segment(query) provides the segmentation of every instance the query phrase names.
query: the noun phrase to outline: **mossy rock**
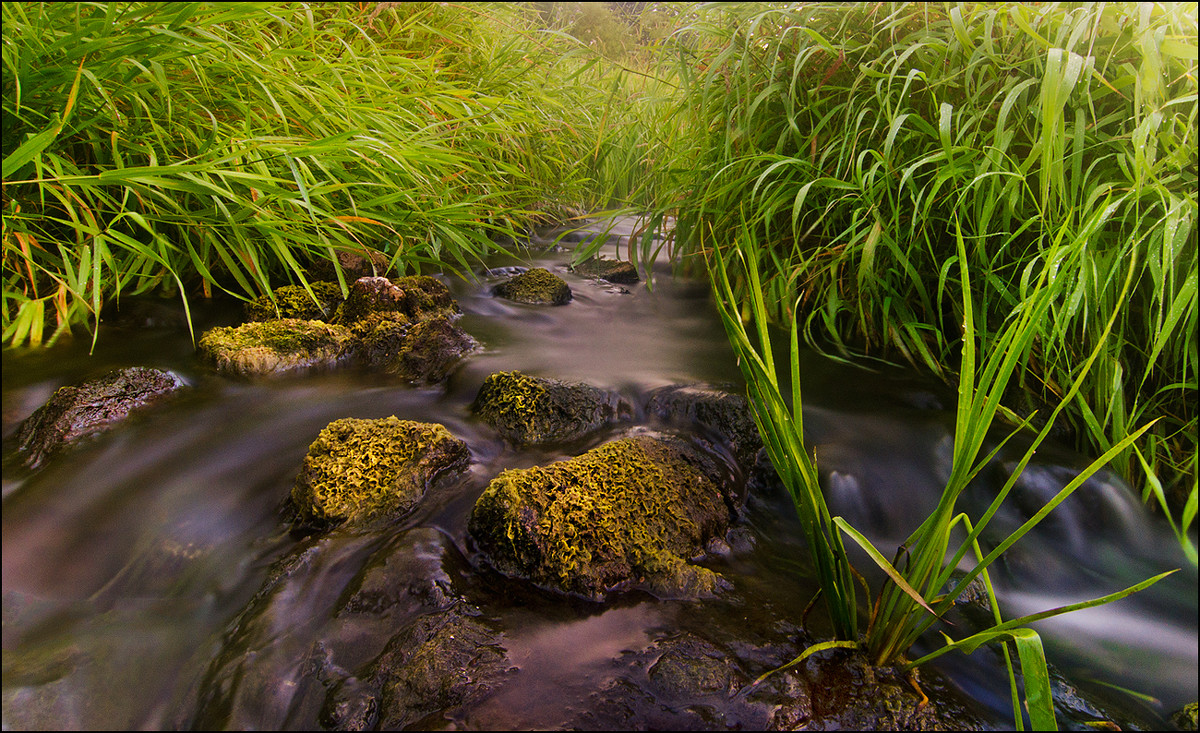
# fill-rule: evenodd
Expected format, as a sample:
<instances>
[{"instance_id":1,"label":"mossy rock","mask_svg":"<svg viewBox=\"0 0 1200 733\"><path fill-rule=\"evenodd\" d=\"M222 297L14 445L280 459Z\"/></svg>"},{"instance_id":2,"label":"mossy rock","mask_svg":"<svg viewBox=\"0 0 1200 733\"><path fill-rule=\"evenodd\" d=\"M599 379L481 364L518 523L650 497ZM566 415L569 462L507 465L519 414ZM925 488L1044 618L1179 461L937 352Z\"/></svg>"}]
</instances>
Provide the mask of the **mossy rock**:
<instances>
[{"instance_id":1,"label":"mossy rock","mask_svg":"<svg viewBox=\"0 0 1200 733\"><path fill-rule=\"evenodd\" d=\"M530 376L517 371L493 373L485 380L476 397L473 408L478 415L508 440L517 445L533 445L569 441L587 434L616 419L629 408L614 394L589 385Z\"/></svg>"},{"instance_id":2,"label":"mossy rock","mask_svg":"<svg viewBox=\"0 0 1200 733\"><path fill-rule=\"evenodd\" d=\"M435 278L428 276L411 276L392 280L382 277L364 277L351 284L346 300L334 318L334 322L348 327L361 320L384 318L406 323L435 318L452 318L460 314L458 306L447 287Z\"/></svg>"},{"instance_id":3,"label":"mossy rock","mask_svg":"<svg viewBox=\"0 0 1200 733\"><path fill-rule=\"evenodd\" d=\"M380 370L414 383L442 381L465 355L478 348L478 342L448 318L438 317L409 324L384 318L365 319L356 323L353 329L357 336L355 351L358 361L370 368Z\"/></svg>"},{"instance_id":4,"label":"mossy rock","mask_svg":"<svg viewBox=\"0 0 1200 733\"><path fill-rule=\"evenodd\" d=\"M246 304L244 308L246 320L251 322L271 320L281 318L328 321L334 316L338 307L344 300L339 286L336 282L320 281L310 283L312 295L303 287L298 285L290 285L277 288L273 291L273 297L264 295Z\"/></svg>"},{"instance_id":5,"label":"mossy rock","mask_svg":"<svg viewBox=\"0 0 1200 733\"><path fill-rule=\"evenodd\" d=\"M47 403L38 409L22 423L16 434L18 449L24 456L25 464L32 468L38 467L48 455L89 436L110 430L134 412L145 408L183 387L184 383L175 374L142 366L112 371L101 378L77 385L60 387Z\"/></svg>"},{"instance_id":6,"label":"mossy rock","mask_svg":"<svg viewBox=\"0 0 1200 733\"><path fill-rule=\"evenodd\" d=\"M567 283L560 277L543 268L533 268L496 286L493 291L495 295L521 303L560 305L568 303L572 298L572 293Z\"/></svg>"},{"instance_id":7,"label":"mossy rock","mask_svg":"<svg viewBox=\"0 0 1200 733\"><path fill-rule=\"evenodd\" d=\"M351 283L363 277L378 276L386 276L390 266L389 258L377 250L363 248L357 251L338 250L335 256L346 282ZM331 260L318 260L308 270L313 279L334 281L338 279Z\"/></svg>"},{"instance_id":8,"label":"mossy rock","mask_svg":"<svg viewBox=\"0 0 1200 733\"><path fill-rule=\"evenodd\" d=\"M543 466L505 471L490 482L473 509L468 531L501 573L525 578L542 587L599 601L608 593L638 586L666 598L687 598L712 595L727 584L718 574L687 561L702 556L708 540L725 534L731 514L717 480L718 471L709 459L680 440L640 436L609 442L580 456Z\"/></svg>"},{"instance_id":9,"label":"mossy rock","mask_svg":"<svg viewBox=\"0 0 1200 733\"><path fill-rule=\"evenodd\" d=\"M1171 717L1171 721L1182 731L1197 731L1198 706L1197 702L1192 702L1175 712Z\"/></svg>"},{"instance_id":10,"label":"mossy rock","mask_svg":"<svg viewBox=\"0 0 1200 733\"><path fill-rule=\"evenodd\" d=\"M639 282L640 278L636 268L631 262L600 257L594 257L576 265L571 269L577 274L619 284L633 284Z\"/></svg>"},{"instance_id":11,"label":"mossy rock","mask_svg":"<svg viewBox=\"0 0 1200 733\"><path fill-rule=\"evenodd\" d=\"M345 418L329 423L310 446L291 494L292 501L303 519L317 523L364 520L382 516L400 516L406 513L423 497L431 483L444 472L466 468L470 452L464 442L454 437L441 424L406 421L393 417L375 420Z\"/></svg>"},{"instance_id":12,"label":"mossy rock","mask_svg":"<svg viewBox=\"0 0 1200 733\"><path fill-rule=\"evenodd\" d=\"M333 367L339 365L347 355L351 339L350 331L340 326L312 320L280 319L268 321L247 323L236 327L219 327L208 330L199 340L198 349L202 357L222 372L245 376L255 376Z\"/></svg>"}]
</instances>

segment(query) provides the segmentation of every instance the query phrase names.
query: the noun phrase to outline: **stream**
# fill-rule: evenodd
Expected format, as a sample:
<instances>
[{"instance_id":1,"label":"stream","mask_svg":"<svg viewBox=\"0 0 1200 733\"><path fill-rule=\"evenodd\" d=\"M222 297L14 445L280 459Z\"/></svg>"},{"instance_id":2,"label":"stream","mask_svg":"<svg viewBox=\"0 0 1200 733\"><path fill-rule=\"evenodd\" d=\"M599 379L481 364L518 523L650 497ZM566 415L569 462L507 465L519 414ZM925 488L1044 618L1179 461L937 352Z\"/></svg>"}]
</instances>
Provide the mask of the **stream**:
<instances>
[{"instance_id":1,"label":"stream","mask_svg":"<svg viewBox=\"0 0 1200 733\"><path fill-rule=\"evenodd\" d=\"M490 479L508 468L538 465L580 453L652 419L643 412L651 389L703 381L744 395L743 382L705 282L671 277L668 262L655 262L654 288L591 280L566 271L570 252L560 249L530 255L496 255L489 267L545 266L569 282L574 298L567 306L524 306L490 294L500 275L480 267L475 281L445 277L464 314L458 324L483 344L440 385L414 388L356 369L254 381L222 377L197 361L189 334L167 312L141 328L104 323L94 353L85 334L45 349L6 349L3 353L3 728L311 728L319 725L315 693L303 686L256 689L220 659L250 655L285 679L299 679L296 664L331 627L330 610L367 567L403 560L427 568L466 595L501 633L514 670L499 690L438 723L447 728L669 727L671 701L648 693L622 714L599 711L597 694L644 679L645 653L660 639L686 632L710 639L757 673L773 664L815 590L800 526L785 491L750 496L728 550L703 561L734 585L716 599L665 602L639 590L601 604L555 596L483 569L466 531L471 507ZM1090 699L1134 726L1162 728L1173 711L1197 699L1197 577L1162 518L1150 515L1122 479L1102 471L1003 558L992 573L1007 618L1110 593L1170 568L1181 570L1131 599L1038 623L1051 664ZM889 556L934 506L949 470L954 393L940 383L896 367L857 368L807 352L802 356L807 441L814 446L833 514L845 516ZM472 450L469 471L431 491L413 512L383 532L331 532L321 540L293 534L280 513L309 445L326 424L341 417L390 417L442 423ZM567 446L515 450L470 412L471 401L488 374L514 370L616 390L637 408L632 418ZM178 374L190 389L108 433L52 457L34 472L14 458L16 427L58 389L127 366L152 366ZM933 664L997 728L1011 726L1007 679L993 653L947 654ZM995 523L997 531L1017 527L1087 462L1063 446L1044 446ZM323 549L304 585L274 593L268 614L242 619L280 558L318 544ZM1021 454L1007 446L963 498L962 508L979 513ZM240 321L239 303L193 303L197 331ZM717 705L694 720L705 727L757 727L761 722ZM378 642L346 643L337 664L350 669L378 653ZM601 254L623 257L633 221L617 221ZM238 650L236 641L252 622L268 645ZM823 621L813 614L811 633L820 639ZM171 548L174 565L162 567L163 548Z\"/></svg>"}]
</instances>

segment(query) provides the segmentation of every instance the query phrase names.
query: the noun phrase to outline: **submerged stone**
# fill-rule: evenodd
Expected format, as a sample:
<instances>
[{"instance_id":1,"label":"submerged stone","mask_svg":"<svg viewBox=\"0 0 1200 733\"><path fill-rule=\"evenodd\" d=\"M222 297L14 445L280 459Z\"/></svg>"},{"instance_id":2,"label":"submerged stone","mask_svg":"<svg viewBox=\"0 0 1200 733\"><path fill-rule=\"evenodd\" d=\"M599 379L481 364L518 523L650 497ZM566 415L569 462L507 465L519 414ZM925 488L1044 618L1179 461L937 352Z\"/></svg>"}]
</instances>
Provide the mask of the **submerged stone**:
<instances>
[{"instance_id":1,"label":"submerged stone","mask_svg":"<svg viewBox=\"0 0 1200 733\"><path fill-rule=\"evenodd\" d=\"M334 421L324 428L310 447L291 494L292 501L302 518L320 523L371 519L382 515L399 516L408 512L424 495L431 483L442 473L465 468L470 456L465 443L455 438L441 424L406 421L392 417L376 420L347 418Z\"/></svg>"},{"instance_id":2,"label":"submerged stone","mask_svg":"<svg viewBox=\"0 0 1200 733\"><path fill-rule=\"evenodd\" d=\"M589 385L536 377L514 371L493 373L484 381L474 403L474 411L505 438L516 445L533 445L574 440L615 420L630 409L616 395Z\"/></svg>"},{"instance_id":3,"label":"submerged stone","mask_svg":"<svg viewBox=\"0 0 1200 733\"><path fill-rule=\"evenodd\" d=\"M762 442L747 400L742 396L701 384L667 386L651 392L646 411L665 421L702 426L716 434L728 446L739 465L748 470L754 466L757 453L762 447Z\"/></svg>"},{"instance_id":4,"label":"submerged stone","mask_svg":"<svg viewBox=\"0 0 1200 733\"><path fill-rule=\"evenodd\" d=\"M312 320L279 319L268 321L247 323L236 327L216 327L203 334L198 344L199 353L220 371L245 376L254 376L333 367L341 363L346 355L351 337L350 331L340 326Z\"/></svg>"},{"instance_id":5,"label":"submerged stone","mask_svg":"<svg viewBox=\"0 0 1200 733\"><path fill-rule=\"evenodd\" d=\"M572 299L572 293L567 283L560 277L543 268L533 268L496 286L493 291L495 295L521 303L560 305L565 304Z\"/></svg>"},{"instance_id":6,"label":"submerged stone","mask_svg":"<svg viewBox=\"0 0 1200 733\"><path fill-rule=\"evenodd\" d=\"M244 308L247 321L265 321L280 318L294 318L302 320L329 321L334 315L338 307L343 301L341 290L336 282L319 281L310 283L312 294L302 286L296 285L281 286L273 291L273 297L265 295L247 303Z\"/></svg>"},{"instance_id":7,"label":"submerged stone","mask_svg":"<svg viewBox=\"0 0 1200 733\"><path fill-rule=\"evenodd\" d=\"M470 533L498 571L527 579L542 587L599 601L609 592L639 586L666 598L687 598L711 595L728 584L717 574L687 561L703 556L709 539L725 534L731 515L718 480L719 471L714 462L682 441L641 436L609 442L582 455L545 466L505 471L490 482L474 507L469 524Z\"/></svg>"},{"instance_id":8,"label":"submerged stone","mask_svg":"<svg viewBox=\"0 0 1200 733\"><path fill-rule=\"evenodd\" d=\"M602 257L593 257L571 268L576 273L584 276L601 279L618 284L630 284L637 283L640 279L636 268L630 261L614 260Z\"/></svg>"},{"instance_id":9,"label":"submerged stone","mask_svg":"<svg viewBox=\"0 0 1200 733\"><path fill-rule=\"evenodd\" d=\"M16 434L18 449L24 456L25 464L32 468L38 467L48 455L83 438L109 430L135 412L151 405L184 386L180 378L168 372L144 367L133 367L114 371L100 378L77 385L60 387L49 401L22 423Z\"/></svg>"}]
</instances>

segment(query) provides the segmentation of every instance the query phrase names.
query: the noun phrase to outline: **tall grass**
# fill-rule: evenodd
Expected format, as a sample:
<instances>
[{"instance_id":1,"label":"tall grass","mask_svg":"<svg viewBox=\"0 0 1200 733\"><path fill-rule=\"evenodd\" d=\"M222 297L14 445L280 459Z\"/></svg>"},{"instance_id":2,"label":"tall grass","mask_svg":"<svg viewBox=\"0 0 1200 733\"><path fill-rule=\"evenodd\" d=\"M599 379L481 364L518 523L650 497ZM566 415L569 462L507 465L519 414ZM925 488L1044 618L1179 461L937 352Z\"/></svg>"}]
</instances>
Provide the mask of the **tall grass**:
<instances>
[{"instance_id":1,"label":"tall grass","mask_svg":"<svg viewBox=\"0 0 1200 733\"><path fill-rule=\"evenodd\" d=\"M280 279L303 282L306 265L343 249L378 248L401 271L427 265L465 269L491 249L496 233L512 235L588 197L591 186L579 162L595 149L590 101L596 72L558 37L537 32L531 16L517 8L418 3L355 4L5 3L3 9L3 341L37 344L73 328L94 326L103 305L123 294L157 291L189 298L220 290L246 298L270 292Z\"/></svg>"},{"instance_id":2,"label":"tall grass","mask_svg":"<svg viewBox=\"0 0 1200 733\"><path fill-rule=\"evenodd\" d=\"M1139 425L1154 422L1145 436L1113 455L1113 464L1156 505L1166 508L1181 543L1195 562L1189 532L1195 519L1197 488L1197 77L1195 9L1183 4L805 4L782 9L751 5L695 6L672 38L681 101L663 114L693 144L675 149L670 183L656 193L665 210L676 215L675 246L695 250L702 236L733 242L744 224L763 253L759 283L731 272L734 299L745 314L759 290L770 318L786 324L798 313L804 341L835 356L866 354L905 360L952 380L961 360L962 310L953 221L961 225L981 331L992 331L1029 298L1037 263L1054 241L1068 254L1046 314L1020 356L999 411L1015 424L1037 409L1041 421L1066 394L1089 355L1104 343L1084 381L1054 420L1086 450L1105 454ZM1104 315L1118 312L1109 333Z\"/></svg>"}]
</instances>

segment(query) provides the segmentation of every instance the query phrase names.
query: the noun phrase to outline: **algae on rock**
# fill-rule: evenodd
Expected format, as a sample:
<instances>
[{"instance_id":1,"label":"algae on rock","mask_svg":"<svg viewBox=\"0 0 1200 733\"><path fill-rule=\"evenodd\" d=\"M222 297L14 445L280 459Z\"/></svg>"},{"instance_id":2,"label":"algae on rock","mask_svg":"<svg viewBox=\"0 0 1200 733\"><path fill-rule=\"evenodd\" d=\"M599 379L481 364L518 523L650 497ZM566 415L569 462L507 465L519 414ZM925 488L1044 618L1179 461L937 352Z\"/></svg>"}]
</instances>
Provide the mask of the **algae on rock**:
<instances>
[{"instance_id":1,"label":"algae on rock","mask_svg":"<svg viewBox=\"0 0 1200 733\"><path fill-rule=\"evenodd\" d=\"M565 304L572 299L572 293L568 284L560 277L543 268L533 268L496 286L493 291L498 296L521 303L560 305Z\"/></svg>"},{"instance_id":2,"label":"algae on rock","mask_svg":"<svg viewBox=\"0 0 1200 733\"><path fill-rule=\"evenodd\" d=\"M399 516L409 511L423 496L434 479L445 471L465 469L469 458L469 450L464 442L453 437L443 425L400 420L393 416L378 420L347 418L334 421L324 428L310 447L291 494L293 503L305 519L320 522L371 519L382 515Z\"/></svg>"},{"instance_id":3,"label":"algae on rock","mask_svg":"<svg viewBox=\"0 0 1200 733\"><path fill-rule=\"evenodd\" d=\"M328 321L332 319L343 299L340 287L337 283L325 281L310 282L311 293L300 285L289 285L276 288L271 295L264 295L247 303L244 308L246 320L251 322L272 320L282 318L294 318L302 320Z\"/></svg>"},{"instance_id":4,"label":"algae on rock","mask_svg":"<svg viewBox=\"0 0 1200 733\"><path fill-rule=\"evenodd\" d=\"M313 320L279 319L245 324L237 327L217 327L205 332L199 340L198 349L202 357L214 364L219 371L247 376L332 367L340 364L346 355L351 335L344 327Z\"/></svg>"},{"instance_id":5,"label":"algae on rock","mask_svg":"<svg viewBox=\"0 0 1200 733\"><path fill-rule=\"evenodd\" d=\"M517 445L533 445L574 440L614 420L630 408L614 394L583 383L572 383L526 375L518 371L493 373L484 381L474 403L476 413L508 440Z\"/></svg>"},{"instance_id":6,"label":"algae on rock","mask_svg":"<svg viewBox=\"0 0 1200 733\"><path fill-rule=\"evenodd\" d=\"M539 586L600 601L608 592L638 586L664 597L692 597L710 595L727 584L718 574L687 562L703 555L708 541L725 533L731 517L715 461L679 440L641 436L609 442L578 457L543 466L505 471L490 482L473 509L468 531L500 572L530 579Z\"/></svg>"}]
</instances>

